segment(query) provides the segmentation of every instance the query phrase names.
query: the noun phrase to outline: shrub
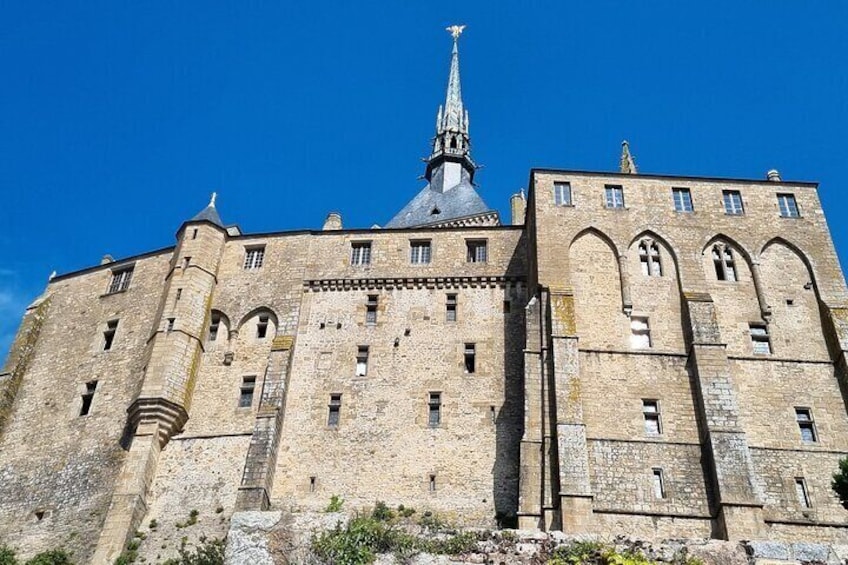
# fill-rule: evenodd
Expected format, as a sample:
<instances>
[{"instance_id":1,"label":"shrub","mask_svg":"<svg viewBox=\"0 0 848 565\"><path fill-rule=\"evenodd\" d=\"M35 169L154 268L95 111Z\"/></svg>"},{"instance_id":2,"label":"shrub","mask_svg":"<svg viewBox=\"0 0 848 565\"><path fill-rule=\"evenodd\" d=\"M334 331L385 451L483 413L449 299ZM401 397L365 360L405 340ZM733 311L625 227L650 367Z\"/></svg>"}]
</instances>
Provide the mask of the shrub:
<instances>
[{"instance_id":1,"label":"shrub","mask_svg":"<svg viewBox=\"0 0 848 565\"><path fill-rule=\"evenodd\" d=\"M68 554L62 549L42 552L25 562L25 565L73 565Z\"/></svg>"},{"instance_id":2,"label":"shrub","mask_svg":"<svg viewBox=\"0 0 848 565\"><path fill-rule=\"evenodd\" d=\"M332 495L329 503L325 511L326 512L331 513L336 512L340 512L342 508L344 501L342 498L337 495Z\"/></svg>"},{"instance_id":3,"label":"shrub","mask_svg":"<svg viewBox=\"0 0 848 565\"><path fill-rule=\"evenodd\" d=\"M209 540L205 537L200 537L200 545L194 547L193 551L188 549L186 539L183 537L179 551L179 557L170 559L164 562L163 565L224 565L225 541L216 539Z\"/></svg>"},{"instance_id":4,"label":"shrub","mask_svg":"<svg viewBox=\"0 0 848 565\"><path fill-rule=\"evenodd\" d=\"M374 519L379 521L386 522L392 521L395 517L395 513L382 501L377 501L371 515Z\"/></svg>"},{"instance_id":5,"label":"shrub","mask_svg":"<svg viewBox=\"0 0 848 565\"><path fill-rule=\"evenodd\" d=\"M0 545L0 565L18 565L14 550L13 550L5 545Z\"/></svg>"},{"instance_id":6,"label":"shrub","mask_svg":"<svg viewBox=\"0 0 848 565\"><path fill-rule=\"evenodd\" d=\"M848 456L839 460L839 471L833 475L832 488L838 496L841 503L844 508L848 509Z\"/></svg>"}]
</instances>

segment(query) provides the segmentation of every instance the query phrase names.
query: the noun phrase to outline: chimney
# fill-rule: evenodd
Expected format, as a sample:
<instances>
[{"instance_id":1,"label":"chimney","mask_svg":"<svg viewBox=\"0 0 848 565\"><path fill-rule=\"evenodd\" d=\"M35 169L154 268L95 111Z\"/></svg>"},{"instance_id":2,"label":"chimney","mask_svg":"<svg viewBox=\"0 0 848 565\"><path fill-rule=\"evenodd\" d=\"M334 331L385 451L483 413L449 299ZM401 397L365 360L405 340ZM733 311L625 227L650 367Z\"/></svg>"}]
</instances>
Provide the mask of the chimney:
<instances>
[{"instance_id":1,"label":"chimney","mask_svg":"<svg viewBox=\"0 0 848 565\"><path fill-rule=\"evenodd\" d=\"M526 207L526 201L523 188L519 193L513 194L510 199L511 211L511 221L512 225L523 225L525 221Z\"/></svg>"},{"instance_id":2,"label":"chimney","mask_svg":"<svg viewBox=\"0 0 848 565\"><path fill-rule=\"evenodd\" d=\"M342 229L342 218L340 214L336 212L332 212L328 214L322 229L324 231L333 231Z\"/></svg>"},{"instance_id":3,"label":"chimney","mask_svg":"<svg viewBox=\"0 0 848 565\"><path fill-rule=\"evenodd\" d=\"M775 169L770 169L767 173L766 177L768 181L775 182L781 182L781 179L779 171Z\"/></svg>"}]
</instances>

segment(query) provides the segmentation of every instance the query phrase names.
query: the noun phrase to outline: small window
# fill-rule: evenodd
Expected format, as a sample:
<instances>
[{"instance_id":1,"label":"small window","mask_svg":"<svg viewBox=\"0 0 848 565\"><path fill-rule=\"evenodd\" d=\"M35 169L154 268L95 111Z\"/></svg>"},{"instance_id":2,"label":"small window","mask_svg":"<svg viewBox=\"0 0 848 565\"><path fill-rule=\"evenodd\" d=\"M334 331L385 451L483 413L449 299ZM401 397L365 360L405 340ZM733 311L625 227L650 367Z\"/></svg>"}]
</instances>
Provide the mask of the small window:
<instances>
[{"instance_id":1,"label":"small window","mask_svg":"<svg viewBox=\"0 0 848 565\"><path fill-rule=\"evenodd\" d=\"M487 240L470 240L466 242L467 246L467 262L476 263L487 263Z\"/></svg>"},{"instance_id":2,"label":"small window","mask_svg":"<svg viewBox=\"0 0 848 565\"><path fill-rule=\"evenodd\" d=\"M796 200L793 194L779 194L777 195L781 218L782 217L791 218L798 218L800 215Z\"/></svg>"},{"instance_id":3,"label":"small window","mask_svg":"<svg viewBox=\"0 0 848 565\"><path fill-rule=\"evenodd\" d=\"M465 373L471 374L475 373L476 357L476 347L474 343L465 343L464 350L464 361Z\"/></svg>"},{"instance_id":4,"label":"small window","mask_svg":"<svg viewBox=\"0 0 848 565\"><path fill-rule=\"evenodd\" d=\"M133 266L112 271L112 276L107 294L110 294L125 291L129 288L133 272Z\"/></svg>"},{"instance_id":5,"label":"small window","mask_svg":"<svg viewBox=\"0 0 848 565\"><path fill-rule=\"evenodd\" d=\"M214 312L211 316L208 337L208 341L216 341L221 321L221 318L219 314L214 314Z\"/></svg>"},{"instance_id":6,"label":"small window","mask_svg":"<svg viewBox=\"0 0 848 565\"><path fill-rule=\"evenodd\" d=\"M619 186L606 185L605 190L605 205L607 208L624 209L623 187Z\"/></svg>"},{"instance_id":7,"label":"small window","mask_svg":"<svg viewBox=\"0 0 848 565\"><path fill-rule=\"evenodd\" d=\"M654 495L656 499L665 499L666 495L664 483L663 471L659 468L653 468L652 471L652 475Z\"/></svg>"},{"instance_id":8,"label":"small window","mask_svg":"<svg viewBox=\"0 0 848 565\"><path fill-rule=\"evenodd\" d=\"M265 246L260 246L258 247L254 247L246 248L245 253L245 258L243 268L246 270L253 270L261 268L264 262Z\"/></svg>"},{"instance_id":9,"label":"small window","mask_svg":"<svg viewBox=\"0 0 848 565\"><path fill-rule=\"evenodd\" d=\"M431 261L431 246L430 241L413 241L411 244L411 252L410 259L412 264L429 264Z\"/></svg>"},{"instance_id":10,"label":"small window","mask_svg":"<svg viewBox=\"0 0 848 565\"><path fill-rule=\"evenodd\" d=\"M104 339L103 344L103 351L108 351L112 348L118 325L118 320L107 321L107 327L103 334Z\"/></svg>"},{"instance_id":11,"label":"small window","mask_svg":"<svg viewBox=\"0 0 848 565\"><path fill-rule=\"evenodd\" d=\"M795 480L795 488L797 500L799 505L803 508L811 508L811 503L805 480L803 477L796 477Z\"/></svg>"},{"instance_id":12,"label":"small window","mask_svg":"<svg viewBox=\"0 0 848 565\"><path fill-rule=\"evenodd\" d=\"M693 207L690 189L686 188L672 188L673 193L674 209L678 212L693 212Z\"/></svg>"},{"instance_id":13,"label":"small window","mask_svg":"<svg viewBox=\"0 0 848 565\"><path fill-rule=\"evenodd\" d=\"M770 344L767 326L763 324L749 324L753 353L767 355L771 354Z\"/></svg>"},{"instance_id":14,"label":"small window","mask_svg":"<svg viewBox=\"0 0 848 565\"><path fill-rule=\"evenodd\" d=\"M256 335L257 339L262 339L266 338L269 324L269 316L266 314L260 314L258 318L256 329Z\"/></svg>"},{"instance_id":15,"label":"small window","mask_svg":"<svg viewBox=\"0 0 848 565\"><path fill-rule=\"evenodd\" d=\"M314 476L310 476L309 479L309 492L313 494L316 490L316 477Z\"/></svg>"},{"instance_id":16,"label":"small window","mask_svg":"<svg viewBox=\"0 0 848 565\"><path fill-rule=\"evenodd\" d=\"M502 308L503 313L507 314L511 312L511 301L509 300L504 300L503 303L503 310Z\"/></svg>"},{"instance_id":17,"label":"small window","mask_svg":"<svg viewBox=\"0 0 848 565\"><path fill-rule=\"evenodd\" d=\"M371 242L353 242L351 245L351 265L356 266L371 265Z\"/></svg>"},{"instance_id":18,"label":"small window","mask_svg":"<svg viewBox=\"0 0 848 565\"><path fill-rule=\"evenodd\" d=\"M184 289L180 288L176 288L175 302L177 302L181 299L182 291Z\"/></svg>"},{"instance_id":19,"label":"small window","mask_svg":"<svg viewBox=\"0 0 848 565\"><path fill-rule=\"evenodd\" d=\"M365 321L366 325L376 325L377 319L378 295L368 295L366 305L366 317Z\"/></svg>"},{"instance_id":20,"label":"small window","mask_svg":"<svg viewBox=\"0 0 848 565\"><path fill-rule=\"evenodd\" d=\"M657 436L662 433L661 421L659 404L657 400L643 400L643 411L645 431L647 435Z\"/></svg>"},{"instance_id":21,"label":"small window","mask_svg":"<svg viewBox=\"0 0 848 565\"><path fill-rule=\"evenodd\" d=\"M737 271L735 267L735 262L732 250L728 247L722 244L715 244L712 249L711 254L717 279L721 281L737 281Z\"/></svg>"},{"instance_id":22,"label":"small window","mask_svg":"<svg viewBox=\"0 0 848 565\"><path fill-rule=\"evenodd\" d=\"M723 201L726 215L744 215L744 209L741 194L739 191L731 190L725 190L723 193Z\"/></svg>"},{"instance_id":23,"label":"small window","mask_svg":"<svg viewBox=\"0 0 848 565\"><path fill-rule=\"evenodd\" d=\"M185 270L190 266L192 257L188 256L183 258L183 270Z\"/></svg>"},{"instance_id":24,"label":"small window","mask_svg":"<svg viewBox=\"0 0 848 565\"><path fill-rule=\"evenodd\" d=\"M802 440L805 443L817 443L817 434L815 428L815 423L810 408L797 408L796 406L795 411L797 424L798 424Z\"/></svg>"},{"instance_id":25,"label":"small window","mask_svg":"<svg viewBox=\"0 0 848 565\"><path fill-rule=\"evenodd\" d=\"M256 380L256 376L245 376L243 380L240 390L239 402L238 407L250 407L252 406Z\"/></svg>"},{"instance_id":26,"label":"small window","mask_svg":"<svg viewBox=\"0 0 848 565\"><path fill-rule=\"evenodd\" d=\"M170 333L174 330L175 326L175 318L168 318L167 321L166 331Z\"/></svg>"},{"instance_id":27,"label":"small window","mask_svg":"<svg viewBox=\"0 0 848 565\"><path fill-rule=\"evenodd\" d=\"M198 229L196 228L194 228L192 232L192 238L190 239L196 239L198 234Z\"/></svg>"},{"instance_id":28,"label":"small window","mask_svg":"<svg viewBox=\"0 0 848 565\"><path fill-rule=\"evenodd\" d=\"M631 318L631 335L630 342L632 348L641 349L651 348L651 343L649 322L647 317L637 317L635 316Z\"/></svg>"},{"instance_id":29,"label":"small window","mask_svg":"<svg viewBox=\"0 0 848 565\"><path fill-rule=\"evenodd\" d=\"M330 398L328 418L328 427L338 427L340 419L341 398L341 394L331 394Z\"/></svg>"},{"instance_id":30,"label":"small window","mask_svg":"<svg viewBox=\"0 0 848 565\"><path fill-rule=\"evenodd\" d=\"M367 346L359 346L356 358L356 369L355 376L366 376L367 372L368 361L369 347Z\"/></svg>"},{"instance_id":31,"label":"small window","mask_svg":"<svg viewBox=\"0 0 848 565\"><path fill-rule=\"evenodd\" d=\"M457 322L457 294L447 294L446 301L446 322Z\"/></svg>"},{"instance_id":32,"label":"small window","mask_svg":"<svg viewBox=\"0 0 848 565\"><path fill-rule=\"evenodd\" d=\"M572 195L570 183L566 182L554 182L554 201L556 206L572 206Z\"/></svg>"},{"instance_id":33,"label":"small window","mask_svg":"<svg viewBox=\"0 0 848 565\"><path fill-rule=\"evenodd\" d=\"M88 415L90 412L94 396L98 382L95 380L86 383L86 390L82 397L82 403L79 415L84 416Z\"/></svg>"},{"instance_id":34,"label":"small window","mask_svg":"<svg viewBox=\"0 0 848 565\"><path fill-rule=\"evenodd\" d=\"M434 428L439 427L441 423L441 393L437 392L429 392L428 413L428 423L429 427Z\"/></svg>"},{"instance_id":35,"label":"small window","mask_svg":"<svg viewBox=\"0 0 848 565\"><path fill-rule=\"evenodd\" d=\"M638 246L641 269L643 275L648 276L662 276L662 267L659 247L657 243L650 240L642 240Z\"/></svg>"},{"instance_id":36,"label":"small window","mask_svg":"<svg viewBox=\"0 0 848 565\"><path fill-rule=\"evenodd\" d=\"M436 475L434 474L430 474L429 477L429 491L431 492L435 492L436 490Z\"/></svg>"}]
</instances>

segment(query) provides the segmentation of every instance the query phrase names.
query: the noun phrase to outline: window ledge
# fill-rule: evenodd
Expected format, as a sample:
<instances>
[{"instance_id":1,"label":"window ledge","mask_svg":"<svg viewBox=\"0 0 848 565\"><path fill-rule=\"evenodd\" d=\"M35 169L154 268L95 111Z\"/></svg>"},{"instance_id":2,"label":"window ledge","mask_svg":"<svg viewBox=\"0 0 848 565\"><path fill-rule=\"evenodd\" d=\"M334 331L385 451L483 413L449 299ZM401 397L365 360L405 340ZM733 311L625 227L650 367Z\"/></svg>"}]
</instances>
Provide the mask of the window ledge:
<instances>
[{"instance_id":1,"label":"window ledge","mask_svg":"<svg viewBox=\"0 0 848 565\"><path fill-rule=\"evenodd\" d=\"M554 204L554 207L557 208L574 208L576 207L575 204L571 203L572 204Z\"/></svg>"},{"instance_id":2,"label":"window ledge","mask_svg":"<svg viewBox=\"0 0 848 565\"><path fill-rule=\"evenodd\" d=\"M128 288L126 289L120 290L112 292L107 292L100 295L100 298L122 294L127 292L131 289Z\"/></svg>"},{"instance_id":3,"label":"window ledge","mask_svg":"<svg viewBox=\"0 0 848 565\"><path fill-rule=\"evenodd\" d=\"M611 211L622 212L629 211L630 207L614 207L604 206L604 209L607 210Z\"/></svg>"},{"instance_id":4,"label":"window ledge","mask_svg":"<svg viewBox=\"0 0 848 565\"><path fill-rule=\"evenodd\" d=\"M797 216L789 216L779 215L778 217L782 219L793 220L797 220L804 219L804 216L799 215Z\"/></svg>"}]
</instances>

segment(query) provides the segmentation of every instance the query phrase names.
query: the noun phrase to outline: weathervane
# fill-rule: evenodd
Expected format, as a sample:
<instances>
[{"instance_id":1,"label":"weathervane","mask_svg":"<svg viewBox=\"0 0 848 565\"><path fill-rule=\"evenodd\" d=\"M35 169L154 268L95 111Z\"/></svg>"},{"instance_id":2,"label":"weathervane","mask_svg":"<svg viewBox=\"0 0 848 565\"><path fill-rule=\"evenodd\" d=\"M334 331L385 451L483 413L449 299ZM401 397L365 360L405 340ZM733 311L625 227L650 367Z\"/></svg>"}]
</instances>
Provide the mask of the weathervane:
<instances>
[{"instance_id":1,"label":"weathervane","mask_svg":"<svg viewBox=\"0 0 848 565\"><path fill-rule=\"evenodd\" d=\"M462 33L466 26L467 25L453 25L446 28L446 30L450 32L453 37L454 41L457 41L459 37Z\"/></svg>"}]
</instances>

